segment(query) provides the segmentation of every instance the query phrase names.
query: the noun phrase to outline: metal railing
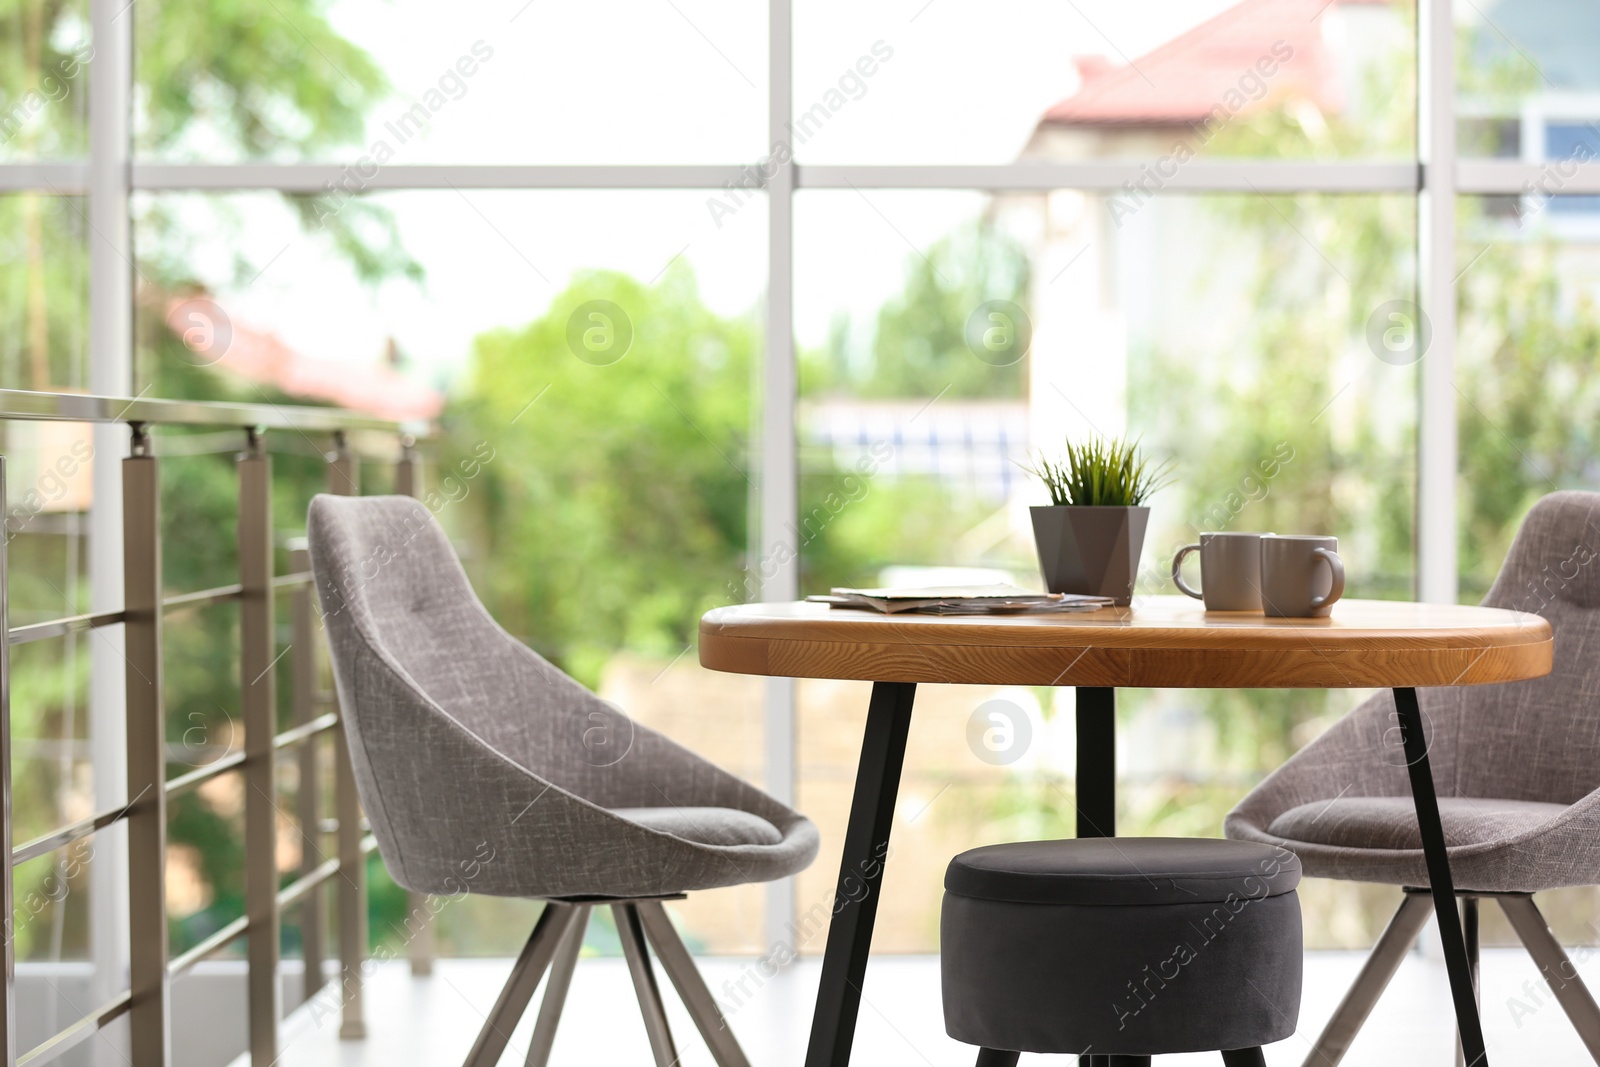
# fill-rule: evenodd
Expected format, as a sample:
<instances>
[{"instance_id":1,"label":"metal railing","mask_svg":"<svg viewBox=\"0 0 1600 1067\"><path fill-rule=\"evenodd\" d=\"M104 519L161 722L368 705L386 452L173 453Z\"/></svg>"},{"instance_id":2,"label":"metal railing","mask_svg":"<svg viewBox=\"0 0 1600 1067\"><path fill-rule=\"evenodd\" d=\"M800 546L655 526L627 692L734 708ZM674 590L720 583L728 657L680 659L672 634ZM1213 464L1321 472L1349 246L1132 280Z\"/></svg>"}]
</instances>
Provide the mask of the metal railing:
<instances>
[{"instance_id":1,"label":"metal railing","mask_svg":"<svg viewBox=\"0 0 1600 1067\"><path fill-rule=\"evenodd\" d=\"M326 437L327 492L357 495L360 471L351 436L398 441L395 492L418 495L421 463L414 445L429 427L365 417L332 409L108 397L0 390L0 419L128 424L132 448L121 462L124 607L11 628L6 581L0 579L0 622L9 636L0 646L0 832L13 860L0 879L0 905L6 918L4 1002L0 1024L6 1066L43 1063L88 1039L116 1019L128 1016L132 1064L159 1067L171 1061L169 988L172 980L240 938L246 939L249 1039L252 1063L271 1064L278 1060L280 923L283 912L297 907L305 965L302 999L307 1001L325 985L326 884L335 882L342 1038L364 1037L362 967L367 951L366 855L376 846L364 827L335 697L318 689L317 621L304 542L290 546L290 573L275 576L271 462L262 435L277 428ZM127 801L16 845L13 841L10 647L118 624L124 627ZM118 823L128 826L129 988L30 1050L17 1053L13 868ZM238 581L225 587L163 596L159 465L148 430L153 425L237 427L244 447L238 456ZM229 602L239 603L241 717L244 727L244 748L168 780L162 661L164 616L175 610ZM244 776L245 913L175 958L169 954L166 894L167 803L231 772ZM280 887L277 862L277 758L291 751L298 763L297 814L306 843L297 879ZM292 727L278 733L275 667L282 655L290 656ZM318 740L332 735L335 818L324 819ZM292 644L276 655L275 593L290 589ZM411 940L412 971L424 974L431 965L431 936ZM335 855L326 859L318 842L329 832L336 837ZM5 500L5 458L0 455L0 500ZM0 578L6 574L6 547L0 538Z\"/></svg>"}]
</instances>

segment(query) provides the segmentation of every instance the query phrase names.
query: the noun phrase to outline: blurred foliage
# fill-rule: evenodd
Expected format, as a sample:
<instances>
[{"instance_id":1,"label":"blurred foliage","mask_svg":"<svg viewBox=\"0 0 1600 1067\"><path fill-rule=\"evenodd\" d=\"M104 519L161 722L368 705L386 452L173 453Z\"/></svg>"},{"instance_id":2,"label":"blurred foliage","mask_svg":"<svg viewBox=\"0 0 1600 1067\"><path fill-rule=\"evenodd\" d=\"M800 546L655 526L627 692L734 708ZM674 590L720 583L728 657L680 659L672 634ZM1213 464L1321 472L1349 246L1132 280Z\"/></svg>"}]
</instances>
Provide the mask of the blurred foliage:
<instances>
[{"instance_id":1,"label":"blurred foliage","mask_svg":"<svg viewBox=\"0 0 1600 1067\"><path fill-rule=\"evenodd\" d=\"M141 104L137 137L140 147L150 152L237 152L248 158L302 158L356 143L363 132L365 115L388 91L387 79L369 54L340 35L328 20L325 0L273 0L265 6L230 4L141 3L134 7L139 45L136 76Z\"/></svg>"},{"instance_id":2,"label":"blurred foliage","mask_svg":"<svg viewBox=\"0 0 1600 1067\"><path fill-rule=\"evenodd\" d=\"M369 109L387 93L387 82L371 57L335 32L321 0L277 0L267 8L150 3L132 6L137 40L135 141L141 151L166 158L307 158L357 143ZM86 383L86 207L79 197L0 195L0 383L9 388L83 389ZM87 14L81 1L0 0L0 101L30 111L19 124L0 123L0 154L55 157L84 151ZM232 461L243 436L157 431L163 482L165 582L170 591L196 590L233 581L237 483ZM172 252L176 226L162 197L146 198L136 282L136 376L144 396L278 403L304 402L199 365L163 321L170 299L202 290L186 257ZM237 611L226 606L173 615L166 630L167 734L176 775L238 744ZM170 835L175 857L196 856L200 909L173 916L173 950L184 949L242 912L242 839L226 789L193 794L172 805ZM384 210L356 199L331 216L306 196L285 196L302 226L369 281L396 274L421 277ZM12 603L43 617L88 610L82 553L65 556L58 517L36 519L11 544ZM20 738L85 738L82 691L88 657L80 637L70 671L31 652L15 659L13 726ZM67 871L72 885L37 913L19 903L18 953L82 953L81 879L84 868L62 849L55 864L41 861L18 872L20 903ZM70 816L88 783L42 755L17 766L17 825L42 830ZM274 509L281 529L299 527L308 498L324 481L319 444L287 434L271 442L275 457ZM404 897L381 877L374 882L372 927L381 937L404 913ZM235 273L250 278L265 264L240 263ZM226 229L206 233L207 241L228 240Z\"/></svg>"},{"instance_id":3,"label":"blurred foliage","mask_svg":"<svg viewBox=\"0 0 1600 1067\"><path fill-rule=\"evenodd\" d=\"M967 340L969 315L987 300L1006 300L1026 311L1032 270L1025 247L985 218L933 243L927 250L908 257L904 291L880 308L870 338L857 337L846 318L837 320L824 350L801 352L800 376L806 396L846 395L862 399L946 396L952 398L1023 397L1026 387L1026 361L998 367L975 358Z\"/></svg>"},{"instance_id":4,"label":"blurred foliage","mask_svg":"<svg viewBox=\"0 0 1600 1067\"><path fill-rule=\"evenodd\" d=\"M751 319L721 320L702 305L688 269L673 268L653 287L609 271L577 275L544 315L520 331L500 330L477 339L470 376L452 405L440 479L454 475L476 505L465 510L449 504L445 521L471 532L467 540L481 555L467 562L488 605L505 627L591 685L603 664L619 647L676 656L693 642L700 613L716 604L741 599L753 468L749 449L752 360L760 342ZM578 357L573 346L590 321L582 304L608 300L631 327L631 346L604 366ZM465 478L465 464L475 453L483 462L477 478Z\"/></svg>"}]
</instances>

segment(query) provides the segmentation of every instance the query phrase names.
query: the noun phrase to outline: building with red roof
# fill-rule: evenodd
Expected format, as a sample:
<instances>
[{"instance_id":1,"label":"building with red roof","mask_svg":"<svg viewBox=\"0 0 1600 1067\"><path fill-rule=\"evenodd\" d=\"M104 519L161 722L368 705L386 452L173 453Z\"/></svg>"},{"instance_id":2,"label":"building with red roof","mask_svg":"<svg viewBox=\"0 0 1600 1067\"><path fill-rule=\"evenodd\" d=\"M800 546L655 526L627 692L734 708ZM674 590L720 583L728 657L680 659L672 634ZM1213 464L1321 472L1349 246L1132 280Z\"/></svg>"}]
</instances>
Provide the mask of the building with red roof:
<instances>
[{"instance_id":1,"label":"building with red roof","mask_svg":"<svg viewBox=\"0 0 1600 1067\"><path fill-rule=\"evenodd\" d=\"M392 345L384 357L366 365L313 358L295 350L274 333L233 320L210 296L202 294L171 300L166 311L166 323L176 336L209 365L254 384L268 387L302 400L323 403L396 421L423 421L435 419L444 407L444 394L401 373L394 365Z\"/></svg>"},{"instance_id":2,"label":"building with red roof","mask_svg":"<svg viewBox=\"0 0 1600 1067\"><path fill-rule=\"evenodd\" d=\"M998 216L1025 216L1007 229L1032 234L1034 342L1030 362L1029 435L1037 448L1057 443L1063 435L1122 433L1127 404L1129 351L1149 345L1181 353L1199 337L1225 335L1233 326L1224 319L1236 302L1216 299L1218 290L1237 292L1247 279L1233 276L1245 260L1228 251L1231 234L1188 196L1157 195L1175 168L1203 155L1217 134L1269 113L1284 115L1314 149L1334 120L1394 112L1388 99L1370 99L1371 68L1412 47L1405 13L1387 0L1243 0L1141 55L1075 57L1080 82L1073 94L1044 109L1019 158L1060 162L1115 159L1147 165L1121 190L997 194L991 210Z\"/></svg>"}]
</instances>

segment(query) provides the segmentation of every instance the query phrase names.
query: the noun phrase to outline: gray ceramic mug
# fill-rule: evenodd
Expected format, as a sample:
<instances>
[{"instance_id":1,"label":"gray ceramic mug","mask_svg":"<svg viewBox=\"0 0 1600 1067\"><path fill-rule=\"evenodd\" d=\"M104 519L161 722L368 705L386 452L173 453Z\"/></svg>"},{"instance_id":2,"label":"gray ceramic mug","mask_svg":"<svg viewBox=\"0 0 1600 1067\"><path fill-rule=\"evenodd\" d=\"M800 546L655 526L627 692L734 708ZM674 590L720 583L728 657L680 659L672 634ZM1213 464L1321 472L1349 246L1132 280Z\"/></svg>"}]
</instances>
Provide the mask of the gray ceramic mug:
<instances>
[{"instance_id":1,"label":"gray ceramic mug","mask_svg":"<svg viewBox=\"0 0 1600 1067\"><path fill-rule=\"evenodd\" d=\"M1179 590L1190 597L1202 600L1208 611L1261 611L1263 607L1260 591L1261 534L1234 532L1202 533L1198 543L1186 545L1179 549L1173 560L1171 574ZM1181 567L1188 555L1199 551L1202 590L1191 588L1182 577Z\"/></svg>"},{"instance_id":2,"label":"gray ceramic mug","mask_svg":"<svg viewBox=\"0 0 1600 1067\"><path fill-rule=\"evenodd\" d=\"M1343 594L1345 586L1345 569L1337 551L1337 538L1329 536L1264 535L1260 541L1261 598L1264 611L1269 616L1307 618L1328 616L1332 606Z\"/></svg>"}]
</instances>

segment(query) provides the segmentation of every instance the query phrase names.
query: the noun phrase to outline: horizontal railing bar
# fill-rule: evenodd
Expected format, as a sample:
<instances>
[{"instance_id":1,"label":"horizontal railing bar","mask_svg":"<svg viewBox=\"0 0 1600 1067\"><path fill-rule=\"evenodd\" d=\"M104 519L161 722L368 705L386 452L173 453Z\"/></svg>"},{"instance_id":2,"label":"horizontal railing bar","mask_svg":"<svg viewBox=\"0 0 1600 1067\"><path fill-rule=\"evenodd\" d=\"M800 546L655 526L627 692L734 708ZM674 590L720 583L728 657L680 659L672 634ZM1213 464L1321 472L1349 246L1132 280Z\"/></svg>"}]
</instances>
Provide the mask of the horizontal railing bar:
<instances>
[{"instance_id":1,"label":"horizontal railing bar","mask_svg":"<svg viewBox=\"0 0 1600 1067\"><path fill-rule=\"evenodd\" d=\"M18 1066L40 1063L58 1056L81 1043L101 1030L128 1011L131 1005L131 991L124 991L92 1013L84 1017L19 1057L16 1062Z\"/></svg>"},{"instance_id":2,"label":"horizontal railing bar","mask_svg":"<svg viewBox=\"0 0 1600 1067\"><path fill-rule=\"evenodd\" d=\"M203 604L226 602L239 599L242 591L240 584L233 584L169 596L163 599L162 604L164 610L173 610L179 608Z\"/></svg>"},{"instance_id":3,"label":"horizontal railing bar","mask_svg":"<svg viewBox=\"0 0 1600 1067\"><path fill-rule=\"evenodd\" d=\"M7 638L11 645L23 644L124 622L127 614L122 610L84 614L11 628ZM242 591L240 585L233 584L169 596L162 601L164 610L173 610L202 604L227 602L238 599ZM290 587L310 581L311 576L308 571L275 577L273 583L276 588Z\"/></svg>"},{"instance_id":4,"label":"horizontal railing bar","mask_svg":"<svg viewBox=\"0 0 1600 1067\"><path fill-rule=\"evenodd\" d=\"M84 614L10 628L7 640L11 646L63 636L125 621L125 612L121 610Z\"/></svg>"},{"instance_id":5,"label":"horizontal railing bar","mask_svg":"<svg viewBox=\"0 0 1600 1067\"><path fill-rule=\"evenodd\" d=\"M249 928L248 916L240 916L188 950L170 961L168 967L169 978L175 978L246 933ZM326 861L307 874L302 876L279 891L276 898L279 911L285 910L297 903L309 892L338 873L340 864L337 857Z\"/></svg>"},{"instance_id":6,"label":"horizontal railing bar","mask_svg":"<svg viewBox=\"0 0 1600 1067\"><path fill-rule=\"evenodd\" d=\"M168 979L176 978L206 958L212 955L247 932L249 924L247 916L240 916L191 948L168 962Z\"/></svg>"},{"instance_id":7,"label":"horizontal railing bar","mask_svg":"<svg viewBox=\"0 0 1600 1067\"><path fill-rule=\"evenodd\" d=\"M168 780L165 784L166 794L169 800L185 794L211 778L237 768L243 764L246 756L240 751L210 762L182 775Z\"/></svg>"},{"instance_id":8,"label":"horizontal railing bar","mask_svg":"<svg viewBox=\"0 0 1600 1067\"><path fill-rule=\"evenodd\" d=\"M33 839L14 848L12 854L12 865L16 866L53 851L81 838L86 837L126 817L130 806L125 806L117 809L105 811L92 815Z\"/></svg>"},{"instance_id":9,"label":"horizontal railing bar","mask_svg":"<svg viewBox=\"0 0 1600 1067\"><path fill-rule=\"evenodd\" d=\"M191 771L167 781L166 790L169 799L182 795L211 778L242 766L245 761L245 753L239 751L207 763ZM311 721L283 732L274 737L275 748L282 749L302 743L308 738L332 728L338 721L336 713L327 713Z\"/></svg>"},{"instance_id":10,"label":"horizontal railing bar","mask_svg":"<svg viewBox=\"0 0 1600 1067\"><path fill-rule=\"evenodd\" d=\"M295 905L310 892L339 872L340 864L336 857L327 860L280 890L277 896L277 906L280 912L284 911Z\"/></svg>"},{"instance_id":11,"label":"horizontal railing bar","mask_svg":"<svg viewBox=\"0 0 1600 1067\"><path fill-rule=\"evenodd\" d=\"M298 744L337 725L338 717L336 713L329 712L300 725L279 733L274 740L275 747L281 750Z\"/></svg>"},{"instance_id":12,"label":"horizontal railing bar","mask_svg":"<svg viewBox=\"0 0 1600 1067\"><path fill-rule=\"evenodd\" d=\"M176 977L246 933L249 927L248 916L240 916L188 950L170 961L168 967L169 977ZM280 910L285 910L298 902L313 889L339 872L339 861L335 858L325 861L312 871L284 887L277 895L277 905Z\"/></svg>"},{"instance_id":13,"label":"horizontal railing bar","mask_svg":"<svg viewBox=\"0 0 1600 1067\"><path fill-rule=\"evenodd\" d=\"M324 834L332 834L337 833L339 826L339 821L335 816L319 820L317 827L318 832ZM360 822L361 829L365 831L370 830L370 821L366 818L362 818Z\"/></svg>"},{"instance_id":14,"label":"horizontal railing bar","mask_svg":"<svg viewBox=\"0 0 1600 1067\"><path fill-rule=\"evenodd\" d=\"M377 850L378 846L375 836L369 833L361 840L361 850L364 855Z\"/></svg>"},{"instance_id":15,"label":"horizontal railing bar","mask_svg":"<svg viewBox=\"0 0 1600 1067\"><path fill-rule=\"evenodd\" d=\"M15 848L12 855L13 866L19 865L100 830L125 817L129 809L125 807L92 815L33 839ZM178 777L168 780L165 787L169 798L182 795L211 778L241 766L245 760L244 752L237 752L206 764ZM335 726L338 720L337 714L330 712L276 735L274 743L279 750L294 746Z\"/></svg>"},{"instance_id":16,"label":"horizontal railing bar","mask_svg":"<svg viewBox=\"0 0 1600 1067\"><path fill-rule=\"evenodd\" d=\"M102 423L139 423L154 425L227 426L322 432L349 430L378 430L421 437L428 436L431 428L425 420L399 421L382 419L334 408L136 398L0 389L0 420L11 419Z\"/></svg>"}]
</instances>

